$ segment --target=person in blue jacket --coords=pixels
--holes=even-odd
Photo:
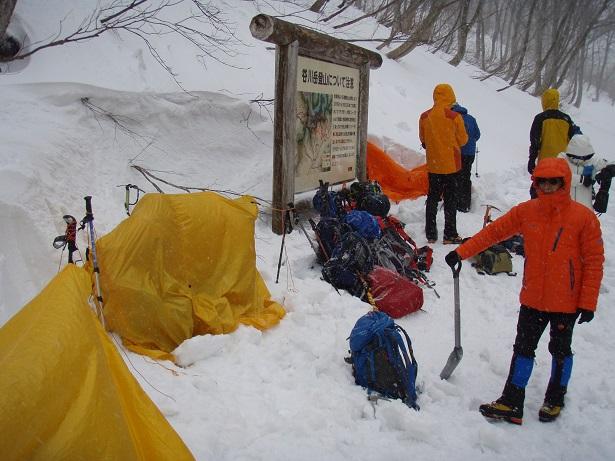
[[[469,212],[471,204],[471,169],[475,159],[476,151],[476,143],[480,136],[480,131],[475,118],[468,113],[467,109],[456,103],[450,108],[454,111],[462,115],[466,131],[468,135],[468,141],[461,149],[462,168],[459,173],[457,195],[457,210],[461,212]]]

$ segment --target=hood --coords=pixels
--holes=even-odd
[[[539,161],[532,175],[532,180],[537,193],[540,197],[544,195],[538,187],[535,181],[535,178],[540,177],[548,178],[555,177],[560,177],[564,178],[564,186],[557,192],[549,195],[557,196],[561,192],[565,192],[565,195],[569,197],[571,184],[571,171],[565,159],[561,158],[546,158]]]
[[[468,112],[466,108],[462,106],[457,103],[455,103],[451,108],[452,110],[461,114],[467,114],[467,112]]]
[[[456,97],[452,87],[448,84],[443,83],[437,85],[434,89],[433,96],[434,104],[436,105],[449,107],[456,102]]]
[[[559,104],[560,96],[558,90],[553,88],[548,88],[543,94],[541,99],[542,105],[543,110],[547,110],[551,109],[554,110],[559,109]]]
[[[591,157],[594,153],[594,150],[589,139],[586,135],[579,134],[573,136],[568,145],[566,152],[569,156],[573,156],[579,158],[583,157],[587,159]]]

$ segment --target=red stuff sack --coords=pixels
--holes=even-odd
[[[381,311],[393,318],[399,318],[416,311],[422,307],[424,301],[422,289],[407,278],[390,269],[379,266],[374,266],[374,268],[368,275],[368,280],[371,294],[379,311]]]

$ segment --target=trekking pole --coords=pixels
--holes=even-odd
[[[319,248],[318,246],[312,239],[307,232],[307,231],[303,225],[298,219],[296,223],[302,231],[306,237],[312,249],[316,255],[317,257],[319,253]]]
[[[325,262],[328,261],[330,257],[327,252],[325,246],[320,237],[317,230],[317,226],[313,219],[309,218],[308,221],[310,224],[313,230],[320,249],[323,255]]]
[[[462,264],[460,260],[459,262],[451,267],[453,273],[454,287],[454,301],[455,307],[454,311],[455,331],[455,345],[453,350],[449,356],[445,366],[440,374],[440,378],[445,380],[449,378],[463,357],[463,350],[461,345],[460,324],[460,311],[459,288],[459,275]]]
[[[285,243],[285,238],[287,233],[292,232],[292,226],[290,216],[290,210],[294,208],[294,204],[289,202],[288,207],[285,211],[283,223],[283,235],[280,250],[279,258],[278,262],[276,280],[276,284],[278,283],[281,266],[282,257]]]
[[[100,270],[98,265],[96,249],[94,227],[93,223],[94,219],[92,211],[91,200],[92,196],[86,196],[84,199],[86,203],[86,215],[82,221],[82,226],[87,224],[89,232],[92,251],[92,255],[93,269],[95,278],[95,282],[97,306],[99,307],[99,315],[104,328],[104,319],[102,311],[103,301],[100,285]]]
[[[478,178],[479,178],[478,169],[478,155],[479,151],[477,147],[475,155],[475,177]]]

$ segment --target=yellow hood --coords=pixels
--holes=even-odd
[[[547,110],[552,109],[552,110],[559,109],[559,104],[560,96],[558,90],[553,88],[548,88],[543,94],[541,99],[542,105],[543,110]]]
[[[437,85],[434,89],[433,96],[434,104],[438,106],[442,106],[449,107],[456,101],[456,97],[452,87],[449,84],[443,83]]]

